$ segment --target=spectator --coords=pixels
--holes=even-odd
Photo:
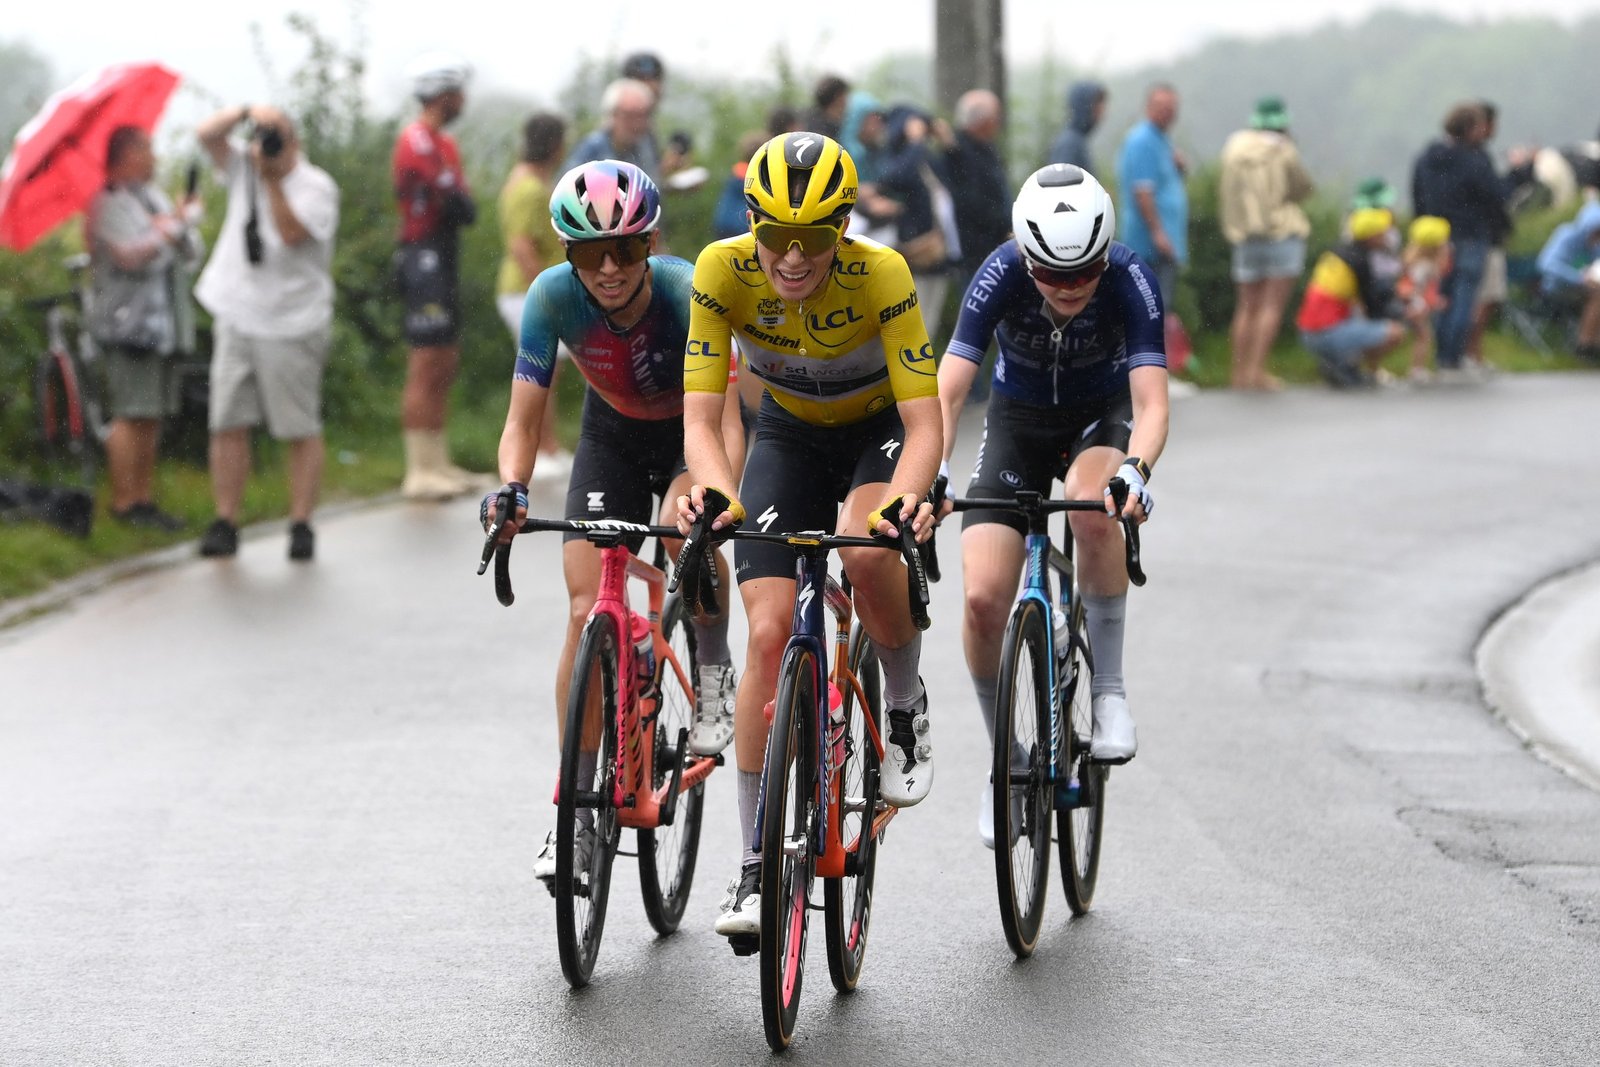
[[[1086,80],[1075,83],[1069,90],[1067,100],[1068,116],[1066,124],[1051,147],[1047,162],[1076,165],[1090,173],[1094,172],[1088,138],[1101,121],[1108,97],[1106,87],[1097,81]]]
[[[1009,182],[997,145],[1004,123],[1004,109],[999,97],[987,89],[972,89],[962,95],[956,103],[954,143],[943,155],[948,188],[952,197],[961,253],[958,263],[958,282],[963,291],[989,252],[1010,235]]]
[[[628,56],[621,66],[620,77],[642,82],[650,89],[652,121],[663,97],[665,73],[664,65],[656,53],[640,52]],[[686,131],[674,131],[668,139],[667,147],[663,150],[657,141],[653,126],[647,136],[653,156],[659,160],[660,178],[678,174],[687,168],[692,150],[692,139]],[[681,187],[691,188],[703,183],[703,176],[699,181]]]
[[[212,254],[198,282],[195,295],[214,318],[214,347],[210,371],[210,470],[216,517],[199,542],[200,555],[226,558],[237,553],[239,513],[250,470],[250,429],[264,422],[272,437],[288,443],[289,559],[308,562],[315,552],[311,517],[318,498],[324,458],[321,412],[322,381],[331,339],[334,292],[331,263],[339,210],[339,191],[330,176],[303,157],[294,123],[275,107],[226,108],[205,119],[196,130],[201,146],[227,180],[227,211]],[[248,119],[253,125],[249,142],[230,140],[229,133]]]
[[[413,64],[414,94],[422,107],[418,118],[401,131],[392,156],[393,181],[401,217],[397,263],[398,283],[405,310],[403,331],[409,350],[406,382],[402,398],[402,425],[406,457],[402,495],[409,499],[440,500],[474,489],[484,478],[456,467],[449,459],[446,432],[448,397],[460,364],[459,230],[475,221],[476,209],[464,175],[456,142],[444,129],[462,113],[471,67],[455,56],[435,52]]]
[[[1184,180],[1186,165],[1183,155],[1172,147],[1168,133],[1178,114],[1179,98],[1174,87],[1163,83],[1152,86],[1146,94],[1146,119],[1132,127],[1123,142],[1117,165],[1120,201],[1119,216],[1124,219],[1122,240],[1152,267],[1160,287],[1164,305],[1170,310],[1174,304],[1179,270],[1187,261],[1188,200]]]
[[[836,140],[840,138],[851,88],[850,83],[838,76],[829,74],[819,79],[813,91],[813,106],[807,113],[800,128],[823,134]]]
[[[1403,239],[1399,225],[1392,223],[1385,233],[1383,242],[1368,242],[1368,257],[1376,287],[1383,292],[1393,292],[1396,288],[1403,271],[1401,258]],[[1351,214],[1364,208],[1378,208],[1389,212],[1393,221],[1393,210],[1398,194],[1394,187],[1381,177],[1371,177],[1361,182],[1352,198],[1350,210]],[[1345,240],[1349,238],[1348,216],[1341,235]],[[1431,344],[1432,332],[1430,327],[1429,335]]]
[[[1449,223],[1443,219],[1431,216],[1422,216],[1411,222],[1402,256],[1403,269],[1396,288],[1397,296],[1402,303],[1405,320],[1413,332],[1412,364],[1409,376],[1414,383],[1425,383],[1433,378],[1429,363],[1433,346],[1432,316],[1442,309],[1443,299],[1440,286],[1448,270],[1449,253]]]
[[[560,169],[564,173],[588,162],[611,159],[632,163],[642,169],[655,181],[661,181],[662,163],[653,132],[653,119],[656,97],[649,85],[636,79],[622,78],[609,83],[601,95],[602,125],[578,142],[568,154]]]
[[[1483,358],[1482,337],[1488,323],[1498,312],[1508,294],[1507,262],[1504,246],[1511,231],[1510,212],[1508,208],[1506,230],[1493,239],[1485,264],[1483,279],[1475,300],[1473,320],[1465,346],[1464,357],[1468,364],[1482,371],[1490,368]],[[1518,146],[1508,153],[1509,171],[1502,179],[1505,203],[1510,204],[1521,196],[1522,189],[1533,181],[1533,156],[1530,150]],[[1478,102],[1484,116],[1485,130],[1480,150],[1488,157],[1487,144],[1496,135],[1498,110],[1492,102],[1483,100]]]
[[[860,182],[869,185],[877,181],[882,165],[885,136],[885,111],[874,96],[858,89],[849,94],[839,141],[856,165]]]
[[[1591,201],[1583,205],[1573,221],[1558,226],[1544,245],[1537,259],[1541,291],[1556,304],[1577,311],[1579,315],[1575,354],[1589,363],[1600,362],[1600,264],[1600,203]]]
[[[193,337],[179,337],[179,302],[189,299],[185,288],[177,284],[177,270],[197,263],[204,251],[189,219],[199,208],[192,194],[178,210],[154,182],[155,158],[148,133],[133,125],[114,129],[106,148],[106,182],[87,211],[86,238],[92,265],[89,329],[100,346],[105,368],[111,431],[105,443],[111,494],[110,516],[125,524],[173,531],[183,528],[183,521],[159,509],[153,501],[153,482],[163,419],[178,410],[178,383],[171,357],[177,349],[193,349]]]
[[[520,337],[523,306],[528,287],[540,272],[563,261],[565,254],[549,221],[549,199],[556,175],[555,168],[564,153],[566,122],[555,114],[535,113],[524,123],[520,159],[512,168],[499,195],[499,216],[505,247],[497,282],[497,306],[515,344]],[[537,476],[563,478],[571,466],[571,456],[562,450],[555,433],[556,417],[547,410],[539,433]],[[554,373],[559,380],[565,360],[558,360]]]
[[[1397,197],[1396,189],[1381,176],[1374,176],[1363,180],[1357,187],[1352,197],[1351,212],[1365,208],[1378,208],[1392,211]]]
[[[1385,317],[1385,294],[1374,285],[1368,254],[1372,245],[1382,242],[1393,223],[1392,213],[1380,208],[1363,208],[1353,213],[1349,221],[1350,238],[1318,257],[1297,318],[1303,344],[1317,359],[1320,372],[1328,383],[1337,388],[1373,385],[1386,378],[1379,366],[1382,357],[1403,341],[1406,332],[1400,323]]]
[[[1310,222],[1300,205],[1315,188],[1289,133],[1289,117],[1280,97],[1264,97],[1258,102],[1247,129],[1237,131],[1225,142],[1220,159],[1219,202],[1222,233],[1232,247],[1232,274],[1237,296],[1230,334],[1232,353],[1231,386],[1239,390],[1277,390],[1281,381],[1267,371],[1267,365],[1289,297],[1304,269]]]
[[[750,230],[743,190],[745,176],[748,169],[748,161],[755,152],[772,135],[757,131],[751,131],[742,136],[736,147],[737,158],[731,166],[713,213],[713,229],[716,240],[740,235]]]
[[[1480,104],[1463,102],[1451,110],[1444,123],[1445,138],[1429,145],[1419,156],[1412,171],[1413,214],[1440,216],[1450,223],[1453,248],[1451,271],[1443,285],[1444,307],[1435,320],[1437,375],[1444,382],[1473,376],[1462,362],[1473,319],[1475,303],[1491,248],[1509,232],[1511,226],[1504,189],[1482,147],[1488,127]]]
[[[900,252],[911,272],[926,330],[931,337],[938,333],[948,288],[950,264],[961,256],[952,195],[934,168],[937,159],[928,138],[933,137],[944,147],[954,143],[948,124],[906,104],[892,108],[886,122],[887,136],[883,166],[876,192],[894,202],[893,220],[894,236],[888,243]]]

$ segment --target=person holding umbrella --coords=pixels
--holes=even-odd
[[[95,198],[87,215],[86,238],[92,265],[89,326],[105,360],[110,426],[105,446],[111,493],[110,516],[126,524],[172,531],[183,528],[184,521],[159,509],[153,501],[153,480],[163,417],[177,413],[177,380],[170,357],[179,346],[178,302],[187,298],[176,283],[175,267],[195,267],[204,251],[190,223],[200,208],[192,191],[177,210],[153,181],[156,163],[149,133],[135,125],[123,125],[112,130],[105,148],[105,186]]]

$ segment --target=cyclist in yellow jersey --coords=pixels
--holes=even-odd
[[[898,253],[875,242],[842,235],[858,191],[855,164],[837,142],[818,134],[797,131],[773,138],[755,152],[743,186],[752,233],[712,243],[696,259],[685,367],[684,453],[694,485],[679,501],[682,530],[704,509],[704,487],[718,487],[735,502],[713,522],[716,529],[741,521],[747,512],[761,529],[899,534],[899,523],[911,522],[920,541],[932,533],[931,507],[923,502],[943,455],[935,362],[908,267]],[[746,667],[736,698],[735,730],[740,816],[746,838],[739,877],[730,886],[716,930],[724,936],[759,934],[759,860],[751,847],[766,738],[763,704],[772,699],[794,605],[794,558],[786,546],[736,542],[735,567],[750,629]],[[883,665],[889,726],[881,792],[888,803],[908,807],[926,797],[933,775],[926,694],[918,674],[920,636],[909,616],[904,565],[894,553],[859,548],[839,553],[854,588],[855,606]],[[727,491],[733,480],[719,428],[733,342],[765,389],[738,497]]]

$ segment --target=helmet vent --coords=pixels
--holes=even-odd
[[[1055,164],[1040,169],[1035,176],[1039,186],[1043,188],[1066,187],[1078,185],[1084,181],[1085,174],[1081,168],[1070,164]]]

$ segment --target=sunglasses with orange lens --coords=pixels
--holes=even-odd
[[[619,268],[626,268],[642,261],[649,256],[650,240],[648,233],[573,242],[566,245],[566,257],[571,264],[581,269],[592,271],[601,270],[605,257],[610,256]]]

